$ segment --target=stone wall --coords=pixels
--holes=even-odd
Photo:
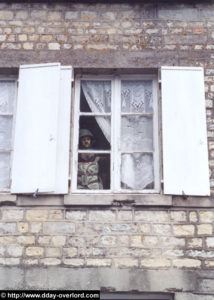
[[[125,208],[78,207],[51,206],[16,206],[14,200],[9,207],[7,197],[4,193],[0,198],[2,204],[0,212],[0,288],[65,289],[90,289],[94,288],[110,291],[169,292],[175,293],[175,300],[212,300],[214,293],[214,210],[205,206],[214,207],[213,197],[184,199],[175,197],[173,203],[177,208],[156,206],[132,207],[126,204]],[[7,68],[17,68],[21,64],[28,64],[54,62],[71,65],[76,68],[158,68],[163,65],[194,66],[203,66],[205,71],[207,122],[208,129],[211,188],[214,193],[214,113],[213,109],[214,87],[214,4],[202,1],[193,4],[175,3],[175,1],[143,1],[99,3],[93,2],[63,2],[45,3],[0,3],[0,67],[3,72]]]

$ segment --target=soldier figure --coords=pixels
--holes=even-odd
[[[101,179],[99,175],[99,163],[100,157],[93,153],[80,153],[79,155],[78,166],[78,174],[77,185],[78,189],[87,189],[94,190],[103,189],[103,184]],[[92,147],[95,141],[93,134],[87,129],[82,129],[80,130],[79,139],[79,145],[80,149],[88,150],[92,149]]]

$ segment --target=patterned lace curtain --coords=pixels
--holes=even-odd
[[[142,190],[146,188],[153,188],[154,184],[153,149],[153,120],[152,116],[153,108],[152,85],[152,81],[140,80],[123,80],[121,88],[121,107],[122,113],[130,113],[130,115],[122,116],[121,129],[122,134],[121,145],[122,152],[123,152],[121,160],[121,187],[125,189],[129,189]],[[145,113],[151,113],[151,116],[139,115]],[[146,152],[152,152],[150,153],[144,153]]]
[[[82,82],[82,87],[84,95],[88,104],[90,108],[93,113],[109,113],[111,110],[111,82],[109,81],[100,81],[87,80],[83,81]],[[110,142],[110,118],[106,117],[95,117],[97,122],[103,133],[106,139]]]

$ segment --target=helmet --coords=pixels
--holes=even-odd
[[[79,139],[80,138],[87,136],[91,137],[93,140],[94,137],[92,133],[87,129],[80,129],[79,135]]]

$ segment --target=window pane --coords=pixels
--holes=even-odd
[[[0,189],[5,188],[9,188],[10,178],[10,153],[0,153]]]
[[[154,186],[153,155],[152,154],[142,153],[136,153],[132,154],[122,154],[121,165],[121,187],[124,189],[133,189],[137,190],[150,189],[154,188]]]
[[[105,154],[85,153],[80,153],[78,157],[78,165],[77,188],[79,189],[98,190],[109,189],[110,187],[110,154]]]
[[[0,116],[0,149],[9,149],[11,148],[11,144],[12,126],[12,117],[4,116]]]
[[[123,80],[121,86],[121,107],[122,112],[139,113],[149,113],[153,111],[152,87],[152,81],[140,80]]]
[[[111,110],[111,81],[102,81],[88,80],[84,80],[82,81],[81,82],[81,92],[80,107],[80,111],[83,112],[91,112],[95,113],[99,112],[101,113],[110,112]]]
[[[15,82],[13,81],[0,81],[0,113],[13,113],[13,109],[15,94]]]
[[[80,120],[79,129],[80,127],[79,136],[79,149],[86,149],[109,150],[110,148],[111,125],[110,117],[101,117],[95,116],[97,117],[82,116],[81,118],[80,116]],[[89,136],[91,139],[91,144],[90,146],[82,143],[85,136]]]
[[[152,117],[136,116],[126,116],[122,117],[122,126],[121,130],[122,136],[121,145],[122,151],[152,151],[153,149],[153,121]]]

